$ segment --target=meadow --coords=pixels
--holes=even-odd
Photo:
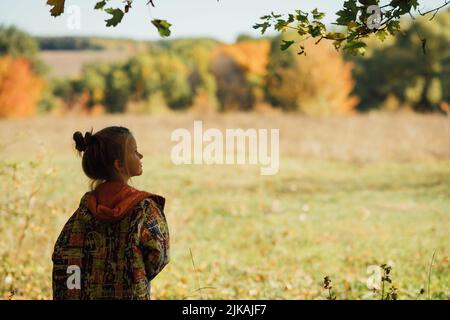
[[[72,135],[75,130],[85,131],[119,124],[132,129],[143,157],[144,174],[133,179],[133,186],[164,196],[171,238],[171,262],[152,282],[152,299],[326,299],[329,291],[323,288],[324,276],[330,277],[336,299],[379,299],[380,293],[367,289],[368,267],[388,263],[392,268],[390,276],[400,299],[450,299],[450,119],[444,116],[407,113],[377,113],[319,118],[290,114],[233,113],[205,115],[190,113],[174,113],[157,115],[112,115],[93,117],[69,116],[49,116],[24,119],[0,119],[0,299],[51,299],[51,256],[54,243],[63,225],[78,206],[80,198],[88,189],[88,182],[81,170],[81,161],[74,149]],[[223,128],[280,128],[280,170],[276,176],[261,176],[258,165],[174,165],[170,159],[171,146],[170,133],[177,128],[192,129],[194,119],[202,119],[206,127]]]

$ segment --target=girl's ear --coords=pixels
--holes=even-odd
[[[113,162],[114,167],[117,172],[122,173],[123,169],[124,169],[119,160],[114,160],[114,164]]]

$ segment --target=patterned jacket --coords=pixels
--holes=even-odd
[[[150,299],[150,281],[169,263],[169,233],[164,211],[165,199],[160,196],[137,190],[127,185],[116,182],[105,182],[94,191],[86,193],[82,198],[79,207],[67,222],[57,240],[52,257],[53,264],[52,281],[54,299]]]

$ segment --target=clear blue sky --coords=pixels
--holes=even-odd
[[[252,29],[252,25],[259,20],[260,16],[270,13],[272,10],[277,13],[286,13],[298,9],[309,11],[316,8],[327,13],[325,23],[331,23],[335,17],[335,13],[341,7],[344,0],[199,0],[153,0],[157,8],[150,8],[146,6],[147,0],[136,0],[133,8],[125,17],[121,24],[115,28],[106,28],[104,20],[108,15],[103,12],[91,9],[98,0],[66,0],[66,9],[73,5],[79,6],[80,12],[80,29],[72,29],[67,26],[70,16],[68,12],[57,18],[51,17],[45,0],[0,0],[0,24],[7,25],[14,25],[34,35],[59,36],[90,35],[154,40],[159,38],[155,28],[150,23],[151,18],[161,18],[166,19],[173,24],[172,31],[172,38],[186,37],[207,36],[230,43],[235,40],[236,36],[242,33],[257,35],[257,31]],[[432,7],[443,2],[443,0],[422,0],[424,9]],[[111,0],[110,3],[123,6],[122,0]]]

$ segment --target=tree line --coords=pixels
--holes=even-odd
[[[211,39],[192,39],[164,41],[151,43],[148,49],[121,63],[97,63],[85,66],[80,76],[74,79],[50,79],[38,58],[39,46],[44,44],[47,48],[71,45],[69,40],[60,41],[53,45],[51,39],[37,40],[14,28],[0,27],[0,116],[33,114],[37,112],[47,112],[55,109],[68,110],[76,108],[89,112],[100,110],[113,113],[130,111],[151,112],[161,107],[173,110],[183,110],[194,108],[204,111],[254,110],[264,105],[286,111],[294,111],[310,114],[335,114],[384,108],[393,109],[407,106],[420,112],[443,111],[450,100],[449,86],[450,72],[450,10],[438,13],[431,24],[426,19],[404,20],[403,33],[382,43],[369,37],[365,56],[355,56],[337,51],[324,40],[319,43],[311,39],[304,43],[308,54],[299,56],[294,47],[282,52],[278,48],[292,35],[287,32],[274,37],[254,38],[241,35],[234,44],[223,44]],[[94,47],[85,40],[74,43],[78,46]],[[427,52],[423,52],[421,40],[425,36],[427,40]]]

